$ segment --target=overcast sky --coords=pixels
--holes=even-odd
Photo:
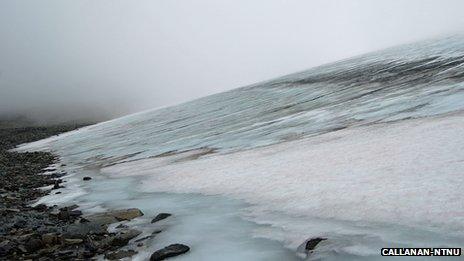
[[[123,0],[0,0],[0,113],[27,112],[47,118],[64,117],[70,119],[77,116],[94,117],[113,117],[141,110],[173,104],[210,94],[254,83],[340,59],[394,45],[442,35],[464,32],[464,1],[460,0],[268,0]]]

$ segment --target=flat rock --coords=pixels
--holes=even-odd
[[[157,261],[164,260],[168,258],[177,256],[185,253],[189,251],[191,249],[187,246],[182,244],[173,244],[161,249],[156,251],[151,255],[150,260],[151,261]]]
[[[110,211],[96,214],[86,217],[88,220],[103,224],[108,224],[115,223],[121,221],[130,220],[143,215],[143,214],[139,209],[135,208],[129,208],[131,209],[126,209]]]
[[[107,225],[96,222],[86,222],[84,223],[78,223],[68,226],[64,234],[64,237],[71,238],[84,238],[86,235],[91,234],[97,234],[97,235],[106,233],[107,231]]]
[[[132,209],[118,210],[117,210],[109,212],[110,215],[114,216],[117,220],[121,221],[134,219],[134,218],[138,217],[143,216],[143,214],[139,209],[135,208],[130,208]]]

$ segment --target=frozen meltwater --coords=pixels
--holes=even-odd
[[[41,200],[51,202],[77,201],[91,212],[103,207],[138,207],[150,214],[172,211],[176,216],[168,226],[172,233],[165,232],[137,257],[143,259],[152,250],[170,242],[181,241],[192,246],[192,252],[179,258],[187,260],[227,259],[232,260],[287,260],[303,256],[295,254],[305,239],[319,236],[328,237],[309,258],[333,260],[362,259],[370,260],[379,257],[381,247],[433,247],[440,246],[461,247],[464,242],[464,197],[463,193],[464,142],[464,36],[453,36],[394,48],[319,67],[300,73],[210,96],[179,105],[131,115],[23,146],[20,150],[51,150],[57,153],[73,175],[87,174],[97,178],[83,186],[75,176],[68,177],[71,187],[68,198],[49,196]]]

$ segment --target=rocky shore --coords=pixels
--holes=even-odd
[[[88,260],[103,256],[107,259],[114,260],[130,257],[137,254],[137,248],[143,245],[147,237],[135,240],[133,248],[129,247],[121,248],[128,245],[129,241],[139,236],[141,232],[122,225],[117,226],[112,232],[108,232],[108,225],[142,216],[143,214],[138,208],[115,210],[86,216],[79,210],[77,205],[63,206],[30,205],[38,198],[48,194],[65,185],[62,179],[66,174],[48,166],[57,163],[57,158],[49,152],[34,152],[20,153],[7,151],[19,144],[41,139],[67,131],[72,130],[79,126],[38,127],[16,128],[2,128],[0,123],[0,259],[13,260]],[[163,260],[189,251],[189,247],[181,244],[173,244],[152,253],[150,261]],[[170,217],[169,213],[162,213],[153,219],[152,223]]]

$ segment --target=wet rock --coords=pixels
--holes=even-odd
[[[118,260],[124,258],[130,257],[136,254],[137,254],[137,252],[133,250],[121,250],[113,252],[112,252],[105,254],[105,258],[109,260]]]
[[[305,245],[305,249],[306,251],[310,251],[314,250],[317,245],[322,241],[327,240],[327,238],[323,238],[317,237],[318,238],[313,238],[308,240]]]
[[[133,242],[139,243],[138,242],[144,241],[148,239],[150,239],[154,237],[153,235],[148,235],[150,236],[146,236],[138,239]]]
[[[71,210],[73,211],[69,211],[69,215],[72,217],[78,217],[82,215],[82,211],[78,210]]]
[[[92,179],[91,177],[85,176],[87,177],[83,177],[84,182],[85,181],[88,181]]]
[[[42,212],[47,210],[49,208],[44,204],[40,204],[34,207],[34,209],[38,211],[41,211]]]
[[[64,220],[68,220],[70,219],[70,215],[68,211],[60,211],[57,216],[59,218],[57,219]]]
[[[113,216],[119,221],[130,220],[137,217],[143,216],[143,214],[139,209],[135,208],[130,208],[132,209],[118,210],[109,212],[109,214]]]
[[[84,238],[88,235],[90,234],[94,234],[98,235],[105,234],[107,231],[107,225],[94,222],[87,222],[83,223],[79,223],[68,226],[63,236],[66,238]]]
[[[71,211],[79,207],[78,205],[74,204],[72,205],[68,205],[70,206],[63,207],[58,210],[62,211]]]
[[[90,222],[97,223],[97,224],[106,225],[114,223],[119,222],[114,216],[106,214],[107,213],[98,213],[100,214],[95,214],[90,216],[86,216],[85,219],[86,220]]]
[[[136,237],[142,233],[142,232],[137,230],[131,229],[125,229],[110,237],[109,244],[117,247],[127,245],[130,240]]]
[[[75,219],[83,214],[82,213],[80,210],[70,210],[66,207],[61,209],[60,210],[57,216],[60,220],[71,220]]]
[[[189,251],[191,249],[187,246],[182,244],[173,244],[161,249],[156,251],[151,255],[150,260],[151,261],[157,261],[164,260],[168,258],[180,255],[185,253]]]
[[[154,223],[167,218],[173,214],[165,213],[161,213],[159,214],[154,218],[152,219],[151,223]]]
[[[93,215],[87,217],[88,220],[93,221],[99,223],[106,224],[117,223],[115,222],[130,220],[143,215],[143,214],[139,209],[135,208],[129,208],[131,209],[126,209],[110,211],[109,212],[101,213]]]
[[[118,224],[120,225],[116,226],[116,229],[119,229],[128,228],[128,226],[124,224]]]

